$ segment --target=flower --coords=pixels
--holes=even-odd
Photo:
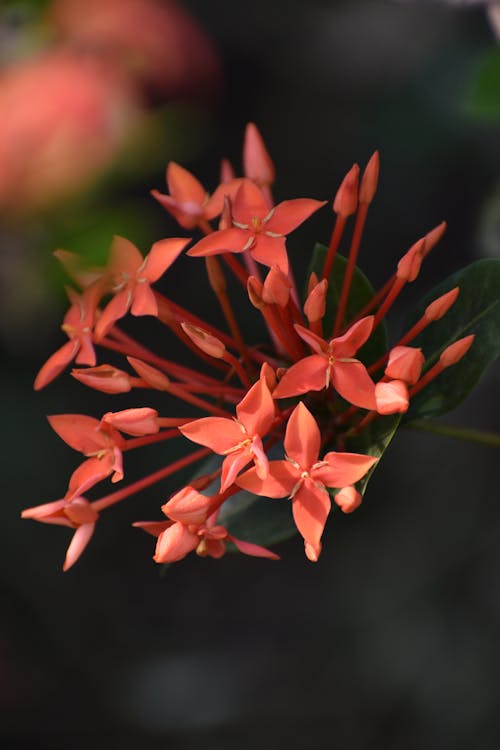
[[[293,410],[287,425],[284,442],[285,460],[270,461],[267,477],[261,478],[254,467],[237,478],[236,482],[240,487],[256,494],[274,498],[290,497],[295,523],[305,542],[306,555],[314,562],[318,559],[321,549],[320,541],[331,505],[327,488],[343,488],[358,482],[376,462],[377,458],[360,454],[350,453],[329,452],[319,461],[321,435],[316,421],[302,401]]]
[[[342,336],[334,338],[327,342],[311,331],[299,325],[295,325],[295,329],[299,335],[316,353],[301,360],[290,367],[284,374],[273,393],[273,397],[279,399],[303,394],[309,391],[319,391],[332,385],[339,394],[350,403],[365,409],[376,409],[375,386],[363,364],[353,356],[368,339],[373,329],[373,316],[367,316],[353,324]]]

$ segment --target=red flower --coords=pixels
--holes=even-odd
[[[317,560],[321,550],[320,540],[331,505],[329,494],[326,488],[342,488],[352,485],[364,476],[377,459],[373,457],[360,454],[348,453],[328,452],[322,460],[318,460],[321,441],[320,431],[314,418],[301,401],[292,413],[287,425],[284,443],[286,454],[285,460],[270,461],[268,476],[262,480],[255,469],[251,469],[239,477],[235,482],[242,488],[256,494],[274,498],[291,497],[293,514],[297,528],[305,540],[305,549],[307,557],[313,561]]]
[[[355,323],[341,336],[327,342],[309,330],[295,324],[296,331],[316,353],[301,360],[290,367],[281,379],[273,393],[273,398],[283,398],[295,396],[311,391],[319,391],[332,385],[339,394],[350,403],[365,409],[376,409],[375,386],[363,364],[353,356],[368,339],[373,329],[373,316],[368,316]]]
[[[208,256],[226,252],[240,253],[248,249],[255,260],[267,266],[278,266],[286,275],[288,272],[288,260],[285,243],[286,236],[295,229],[326,202],[309,199],[297,199],[285,201],[270,210],[262,192],[258,186],[246,178],[237,191],[232,208],[232,228],[220,230],[209,235],[194,245],[187,254],[193,256]]]

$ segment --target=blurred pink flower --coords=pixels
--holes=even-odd
[[[56,0],[52,5],[49,18],[52,25],[64,40],[121,65],[127,74],[135,74],[142,84],[169,96],[188,93],[204,93],[213,91],[220,78],[220,64],[214,47],[208,38],[187,11],[171,0]]]
[[[129,124],[134,108],[134,96],[122,77],[102,63],[66,52],[57,51],[10,66],[0,74],[0,182],[0,211],[21,212],[45,206],[94,179],[115,157]]]

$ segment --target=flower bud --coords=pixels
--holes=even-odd
[[[465,355],[471,346],[475,337],[473,333],[456,341],[445,349],[440,356],[439,361],[442,366],[446,368],[455,364]]]
[[[376,411],[380,414],[385,415],[397,413],[404,413],[408,410],[409,402],[408,390],[406,384],[401,380],[394,380],[387,382],[380,382],[376,384],[375,389]]]
[[[313,323],[320,320],[324,317],[326,309],[326,296],[328,285],[327,279],[323,279],[321,282],[317,283],[315,287],[311,289],[304,305],[304,312],[309,322]]]
[[[108,412],[102,418],[101,423],[108,424],[122,432],[134,436],[140,436],[152,434],[159,432],[158,416],[158,412],[154,409],[146,407],[140,408],[132,408],[116,412]]]
[[[99,366],[80,369],[76,368],[71,371],[71,375],[80,382],[96,390],[106,393],[122,393],[129,392],[132,387],[129,374],[110,365],[103,364]]]
[[[345,514],[350,513],[358,508],[362,501],[362,496],[353,486],[349,486],[341,489],[334,497],[334,501]]]
[[[261,186],[267,186],[272,185],[275,179],[275,169],[271,158],[266,148],[260,132],[254,123],[248,123],[245,133],[243,152],[243,163],[245,176]]]
[[[162,512],[168,517],[175,521],[185,524],[193,524],[200,525],[204,523],[208,515],[212,498],[199,493],[194,487],[188,485],[173,495],[161,508]]]
[[[198,327],[185,322],[182,322],[181,326],[183,330],[192,341],[205,353],[215,358],[224,358],[226,351],[224,344],[219,339]]]
[[[377,189],[380,164],[379,154],[376,150],[368,162],[362,177],[359,193],[359,202],[362,203],[369,204],[373,199]]]
[[[345,176],[338,190],[333,203],[333,211],[342,217],[346,218],[355,213],[357,208],[358,202],[359,166],[356,163]]]
[[[415,384],[419,379],[425,359],[420,348],[401,346],[396,346],[390,351],[388,363],[385,370],[385,374],[392,379],[401,380],[411,385]]]
[[[443,317],[448,310],[449,310],[456,300],[460,290],[458,286],[439,297],[427,306],[424,315],[427,320],[432,321],[436,321]]]
[[[170,386],[170,381],[167,376],[156,368],[146,363],[139,359],[130,356],[126,358],[130,364],[139,376],[143,380],[153,389],[163,391],[168,391]]]
[[[268,304],[277,304],[280,308],[285,308],[289,301],[291,284],[287,276],[282,272],[278,266],[273,266],[268,273],[263,285],[262,294],[262,300]]]

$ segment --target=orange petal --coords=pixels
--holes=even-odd
[[[158,412],[154,409],[147,407],[141,407],[139,408],[132,408],[116,412],[108,412],[103,416],[102,421],[121,431],[133,436],[139,436],[159,433]]]
[[[95,335],[97,339],[102,339],[117,320],[125,316],[129,309],[131,301],[131,294],[128,289],[124,289],[116,294],[104,309],[99,318],[95,327]]]
[[[293,411],[288,421],[285,436],[284,445],[287,456],[292,460],[298,463],[302,470],[308,470],[318,459],[321,442],[321,437],[319,428],[316,421],[311,413],[303,403],[301,401]]]
[[[109,393],[122,393],[131,391],[130,376],[124,371],[118,369],[110,365],[103,364],[103,365],[81,369],[73,369],[70,374],[81,383],[102,392]]]
[[[341,488],[355,483],[361,479],[376,462],[378,460],[372,456],[360,454],[343,452],[342,453],[333,451],[327,453],[322,461],[315,467],[310,472],[312,478],[331,488]]]
[[[332,369],[332,383],[334,387],[341,396],[350,403],[365,409],[371,410],[376,408],[375,393],[375,384],[371,379],[364,365],[358,361],[346,362],[336,361]]]
[[[249,436],[257,435],[264,437],[270,428],[275,416],[275,408],[274,401],[264,379],[260,378],[250,389],[243,399],[236,407],[237,418],[244,426]]]
[[[257,495],[272,498],[281,498],[289,496],[300,477],[298,470],[288,461],[269,461],[269,471],[268,476],[264,479],[259,478],[256,469],[253,468],[241,475],[236,480],[236,484],[242,488]]]
[[[39,390],[47,385],[59,375],[74,358],[79,348],[79,343],[76,339],[72,341],[67,341],[62,347],[52,354],[39,371],[34,382],[34,389]]]
[[[385,374],[392,379],[402,380],[411,385],[415,384],[419,379],[425,359],[420,348],[404,346],[396,346],[390,351],[389,356],[388,363],[385,369]]]
[[[63,566],[63,571],[65,572],[74,565],[81,555],[89,542],[95,530],[95,523],[86,523],[78,527],[75,532],[68,548]]]
[[[372,333],[374,321],[374,316],[367,316],[354,323],[343,335],[332,340],[331,347],[333,355],[337,358],[348,358],[353,356],[358,350],[368,339]]]
[[[408,410],[409,404],[409,396],[406,384],[401,380],[392,380],[388,382],[380,382],[375,386],[376,409],[379,414],[387,415],[397,413],[404,413]]]
[[[235,447],[244,440],[247,436],[241,426],[234,420],[221,417],[205,417],[186,424],[179,427],[180,432],[191,441],[207,447],[219,454],[223,454]]]
[[[352,485],[341,489],[334,497],[334,501],[344,513],[350,513],[359,507],[362,501],[362,496]]]
[[[247,225],[251,228],[253,224],[254,217],[263,220],[269,212],[269,209],[261,189],[253,182],[247,179],[243,179],[236,193],[232,205],[232,211],[233,219],[236,223]]]
[[[254,123],[248,123],[245,132],[243,151],[243,164],[245,176],[258,184],[265,185],[271,185],[275,179],[275,170],[274,165],[260,133],[258,129]]]
[[[189,524],[201,525],[206,522],[212,500],[213,499],[200,493],[189,484],[173,495],[168,502],[163,505],[161,509],[163,513],[174,521]]]
[[[166,179],[170,195],[177,203],[192,202],[202,206],[206,199],[207,193],[203,186],[193,174],[175,162],[171,161],[168,165],[166,172]]]
[[[260,233],[255,236],[255,242],[250,248],[250,252],[253,258],[260,263],[267,266],[278,266],[281,271],[286,275],[288,274],[289,263],[286,248],[286,242],[284,237],[270,237],[264,233]]]
[[[327,492],[316,487],[312,481],[306,479],[296,494],[292,504],[293,517],[298,530],[306,542],[314,548],[320,549],[320,541],[331,506],[330,498]]]
[[[272,395],[277,399],[290,397],[306,393],[311,390],[318,391],[324,388],[326,384],[326,375],[328,363],[325,357],[321,355],[312,355],[301,360],[288,369],[279,382]]]
[[[89,416],[77,414],[60,414],[58,415],[51,415],[47,417],[49,424],[59,437],[71,447],[84,454],[92,453],[108,446],[109,442],[99,429],[100,424],[99,420]]]
[[[172,525],[172,521],[164,521],[156,522],[154,521],[150,522],[148,521],[140,522],[141,521],[132,523],[132,527],[140,528],[150,535],[157,537],[166,529]]]
[[[145,260],[138,249],[132,242],[125,238],[120,236],[115,236],[112,241],[108,266],[112,274],[119,274],[124,273],[132,278]]]
[[[252,235],[248,231],[236,228],[231,228],[214,232],[203,238],[192,247],[187,253],[188,256],[200,257],[228,252],[243,252],[244,249]]]
[[[258,545],[238,539],[228,535],[227,539],[235,545],[240,552],[252,556],[276,560],[280,559],[278,555],[267,549]]]
[[[320,201],[312,199],[299,199],[285,200],[274,208],[270,217],[265,224],[265,231],[272,232],[281,235],[287,235],[301,224],[320,208],[326,204],[326,201]]]
[[[141,275],[148,279],[151,284],[159,279],[174,262],[190,241],[190,239],[184,238],[170,238],[157,241],[153,244],[149,253],[146,258],[143,270]]]

